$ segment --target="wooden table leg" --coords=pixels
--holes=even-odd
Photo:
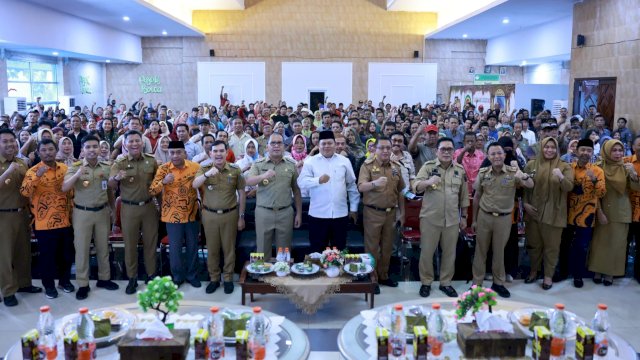
[[[252,293],[254,292],[250,293],[250,299],[252,303],[254,300],[254,293]]]
[[[365,298],[365,301],[368,302],[368,293],[366,293],[364,294]]]
[[[374,303],[375,289],[372,293],[371,291],[371,299],[370,308],[373,309],[374,307]]]
[[[244,287],[242,290],[242,298],[241,303],[244,307],[246,301],[245,300],[246,293]]]

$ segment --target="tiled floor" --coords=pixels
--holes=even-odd
[[[615,285],[609,288],[586,281],[584,289],[574,289],[570,280],[555,284],[551,290],[543,291],[539,285],[525,285],[521,279],[508,286],[512,293],[511,300],[538,304],[551,307],[558,302],[566,303],[567,309],[586,319],[592,318],[597,303],[603,302],[609,305],[612,330],[619,334],[633,345],[636,351],[640,350],[640,311],[636,310],[640,302],[640,285],[633,279],[616,279]],[[293,307],[283,295],[257,295],[253,304],[261,306],[269,311],[282,314],[306,330],[312,339],[312,350],[311,359],[340,359],[339,353],[335,351],[337,333],[350,318],[367,308],[363,295],[336,295],[315,315],[306,315]],[[125,281],[118,281],[122,289],[114,292],[93,288],[87,301],[77,302],[74,295],[61,293],[60,298],[48,301],[42,294],[19,296],[20,305],[10,309],[0,303],[0,354],[4,354],[9,347],[18,340],[22,333],[36,325],[39,306],[46,304],[51,305],[54,315],[59,317],[76,311],[81,306],[92,308],[104,307],[113,304],[135,303],[135,297],[124,294]],[[400,301],[417,299],[420,284],[416,282],[407,282],[394,289],[383,286],[381,295],[376,296],[376,307]],[[185,298],[191,300],[209,301],[213,304],[218,303],[240,304],[240,290],[237,286],[233,294],[227,295],[220,290],[211,295],[205,294],[204,287],[196,289],[184,284],[181,290],[185,292]],[[467,283],[459,281],[452,284],[459,293],[469,288]],[[440,298],[444,296],[435,285],[430,299]]]

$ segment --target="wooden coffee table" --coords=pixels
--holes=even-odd
[[[351,282],[340,285],[339,289],[335,294],[364,294],[365,301],[369,303],[371,309],[374,307],[375,288],[379,281],[375,270],[363,279],[355,279]],[[246,268],[247,262],[242,270],[239,281],[242,291],[241,295],[243,300],[241,302],[244,306],[246,302],[246,295],[249,294],[251,303],[254,301],[254,294],[278,294],[276,287],[255,278],[249,274]],[[308,281],[312,282],[313,278]]]

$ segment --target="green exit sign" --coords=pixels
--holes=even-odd
[[[477,74],[475,75],[474,76],[474,85],[493,84],[500,84],[500,75],[498,74]]]

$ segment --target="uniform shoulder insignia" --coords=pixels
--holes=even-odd
[[[267,159],[266,157],[263,157],[255,161],[257,163],[265,162]]]
[[[464,167],[460,164],[454,161],[455,162],[451,162],[454,164],[454,167],[460,168],[464,169]]]
[[[371,163],[376,159],[372,157],[373,158],[366,159],[364,162],[364,164],[369,164]]]
[[[74,166],[81,166],[82,162],[83,161],[75,161],[77,162],[73,162],[72,165],[72,166],[76,167]]]
[[[398,161],[390,161],[391,163],[399,167],[401,167],[404,165]]]
[[[125,160],[127,158],[123,156],[118,156],[114,161],[114,163],[119,163]]]
[[[283,159],[288,162],[295,164],[296,164],[296,160],[292,158],[287,156],[288,157],[284,157]]]
[[[239,166],[237,164],[233,163],[228,163],[231,168],[239,169]]]
[[[431,164],[435,164],[436,162],[435,158],[434,160],[430,160],[423,163],[425,164],[422,165]]]
[[[151,158],[154,158],[154,154],[144,153],[143,152],[143,156]]]
[[[99,161],[99,164],[107,166],[110,166],[111,164],[110,162],[106,161]]]
[[[479,173],[483,173],[488,172],[491,168],[491,166],[486,166],[488,167],[483,167],[479,169]]]

